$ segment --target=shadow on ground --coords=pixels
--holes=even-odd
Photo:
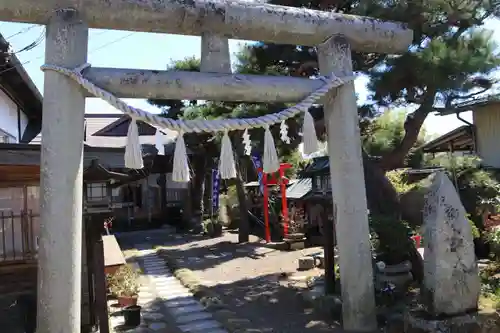
[[[4,296],[0,298],[0,332],[17,333],[23,333],[24,331],[22,324],[20,315],[20,311],[17,307],[13,305],[15,303],[17,296]]]
[[[250,258],[256,260],[263,258],[267,254],[280,251],[265,246],[263,243],[247,243],[242,245],[219,238],[212,238],[200,235],[157,233],[150,234],[145,232],[138,233],[120,234],[117,239],[123,252],[132,249],[136,249],[138,244],[144,244],[148,247],[165,246],[168,251],[170,256],[182,264],[188,264],[190,269],[195,271],[215,267],[229,261],[241,258]],[[131,254],[128,259],[140,259],[141,256]]]
[[[279,274],[272,274],[253,278],[244,279],[226,284],[218,284],[208,288],[218,295],[223,303],[240,316],[251,320],[253,327],[263,332],[284,333],[299,333],[342,332],[339,322],[317,315],[300,300],[296,289],[288,286],[283,275]]]

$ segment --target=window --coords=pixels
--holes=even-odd
[[[121,202],[121,189],[118,187],[114,188],[112,188],[112,201],[115,202]]]
[[[0,130],[0,143],[16,143],[17,141],[15,136],[13,136],[6,132],[2,130]]]
[[[87,185],[87,197],[88,201],[102,201],[107,199],[107,188],[106,183],[91,183]]]
[[[326,191],[331,191],[331,179],[329,175],[325,175],[327,176],[323,176],[323,190]]]
[[[321,176],[315,176],[314,179],[314,188],[317,190],[321,190]]]

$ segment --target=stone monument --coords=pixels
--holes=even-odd
[[[409,311],[406,319],[405,332],[461,332],[474,333],[478,328],[476,317],[480,287],[477,264],[475,256],[472,232],[466,213],[458,194],[453,184],[444,172],[439,172],[434,175],[432,183],[424,205],[424,240],[425,244],[424,273],[424,279],[421,289],[422,308]]]

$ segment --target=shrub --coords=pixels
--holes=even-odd
[[[450,158],[446,156],[440,156],[437,158],[429,161],[429,164],[442,166],[447,170],[453,182],[455,182],[462,202],[472,221],[482,229],[483,228],[481,215],[486,209],[493,213],[500,208],[500,197],[498,196],[500,189],[500,185],[493,172],[481,168],[481,161],[476,157],[463,156]]]
[[[413,247],[412,241],[409,237],[411,233],[411,230],[406,222],[394,218],[381,216],[370,216],[369,220],[370,224],[372,245],[377,255],[378,260],[381,260],[390,265],[397,264],[409,259],[409,255],[412,245]]]
[[[403,194],[408,192],[411,190],[418,188],[418,183],[408,183],[404,178],[404,170],[394,170],[386,172],[386,176],[391,183],[398,194]]]
[[[138,280],[139,276],[138,271],[134,269],[131,265],[127,264],[122,266],[113,274],[107,276],[108,287],[113,295],[120,296],[134,296],[138,294],[139,289],[139,285]]]

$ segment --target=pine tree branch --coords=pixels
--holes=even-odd
[[[404,126],[405,133],[403,138],[399,144],[390,152],[381,157],[378,163],[381,168],[385,171],[396,169],[404,166],[404,162],[409,152],[413,147],[418,138],[421,129],[425,120],[430,112],[434,110],[433,106],[435,95],[437,91],[434,89],[429,89],[425,94],[424,99],[419,108],[407,116]]]

